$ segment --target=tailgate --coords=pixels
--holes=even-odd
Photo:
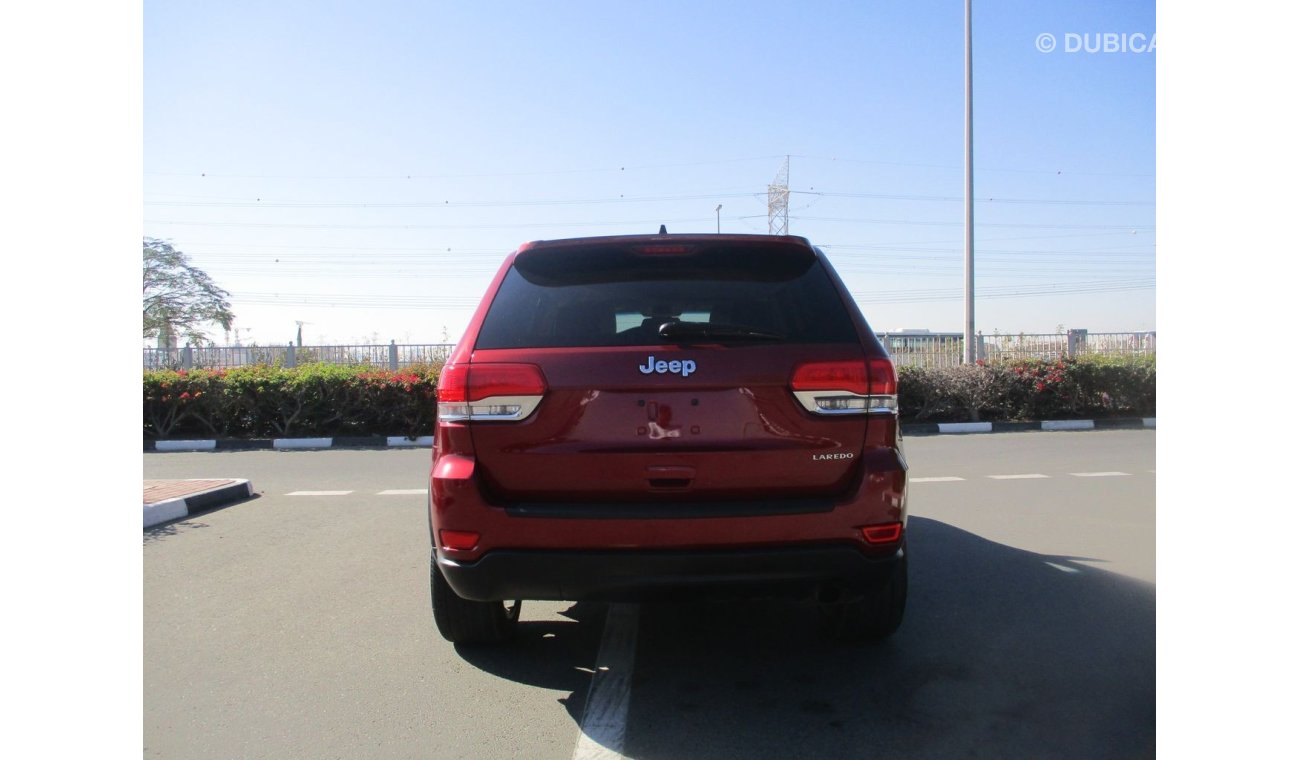
[[[796,402],[788,386],[795,367],[804,361],[863,358],[860,346],[660,347],[478,351],[470,364],[527,361],[541,367],[548,390],[535,412],[524,422],[473,425],[472,436],[479,471],[494,498],[505,503],[523,501],[690,499],[694,500],[733,500],[831,496],[850,488],[856,476],[867,425],[867,416],[824,417],[809,413]]]

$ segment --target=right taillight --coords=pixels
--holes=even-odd
[[[897,377],[892,362],[886,357],[875,357],[860,361],[844,361],[807,363],[797,367],[790,382],[792,393],[808,412],[825,415],[880,414],[897,414]]]
[[[443,368],[438,385],[438,419],[449,422],[460,422],[473,420],[494,421],[517,421],[527,418],[540,403],[547,389],[545,379],[539,367],[529,364],[485,363],[448,365]]]

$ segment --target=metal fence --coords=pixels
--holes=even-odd
[[[1086,330],[1077,329],[1057,334],[978,335],[977,357],[988,363],[999,363],[1018,360],[1070,358],[1088,355],[1123,356],[1155,355],[1156,351],[1156,332],[1090,333]],[[964,354],[964,337],[961,333],[885,334],[877,335],[889,350],[896,366],[947,367],[961,365]]]
[[[387,345],[283,346],[238,346],[188,347],[176,349],[144,348],[143,353],[144,369],[217,369],[256,365],[292,367],[314,363],[357,365],[369,365],[394,371],[417,364],[440,364],[446,361],[455,344],[398,344],[394,341]]]
[[[394,370],[419,364],[440,364],[446,361],[455,344],[398,344],[394,341],[387,345],[186,347],[179,349],[144,349],[144,369],[218,369],[261,364],[290,367],[311,363],[367,365]],[[986,362],[996,363],[1026,359],[1051,359],[1089,355],[1126,356],[1154,355],[1156,351],[1156,332],[1090,333],[1084,329],[1057,334],[979,335],[978,356]],[[877,336],[889,351],[897,366],[940,367],[956,366],[962,364],[964,339],[961,333],[881,333]]]

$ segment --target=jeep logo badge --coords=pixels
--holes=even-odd
[[[696,370],[696,363],[692,360],[676,360],[668,361],[660,360],[656,361],[654,356],[650,354],[645,364],[637,367],[642,374],[679,374],[683,377],[687,377]]]

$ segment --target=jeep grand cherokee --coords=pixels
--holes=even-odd
[[[523,600],[636,600],[701,594],[814,596],[833,636],[881,640],[899,627],[906,599],[906,466],[899,433],[895,368],[823,253],[803,238],[790,236],[662,234],[541,241],[525,244],[506,258],[441,374],[430,484],[431,590],[436,627],[451,642],[489,642],[510,637]]]

